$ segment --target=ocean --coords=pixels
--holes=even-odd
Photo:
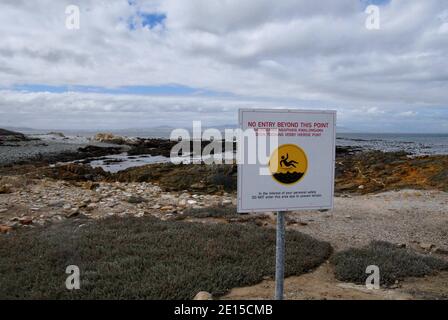
[[[448,154],[448,134],[383,134],[361,133],[337,133],[337,146],[350,146],[361,147],[370,150],[378,150],[387,152],[400,151],[404,151],[413,155],[427,155]],[[168,128],[164,128],[156,131],[154,130],[126,132],[123,134],[128,136],[169,138],[171,132]]]
[[[382,134],[360,133],[337,133],[337,146],[346,146],[359,147],[365,150],[378,150],[387,152],[400,151],[404,151],[412,156],[431,155],[448,155],[448,134]],[[41,141],[36,141],[26,142],[23,148],[3,146],[0,155],[0,164],[2,161],[2,154],[6,159],[3,161],[10,161],[13,159],[35,154],[39,154],[43,152],[76,150],[80,146],[93,143],[89,138],[95,136],[94,132],[85,132],[64,131],[65,138],[63,135],[45,134],[34,132],[35,136],[48,143],[44,148]],[[154,157],[148,155],[130,156],[125,153],[123,154],[106,156],[91,162],[92,167],[101,167],[105,170],[111,172],[117,172],[132,167],[141,166],[147,164],[168,162],[171,159],[160,156]],[[125,131],[111,132],[117,135],[130,137],[151,138],[169,138],[171,130],[145,130]]]
[[[352,146],[370,150],[377,150],[389,152],[398,151],[404,151],[414,155],[427,155],[448,154],[448,134],[390,134],[382,133],[378,134],[374,133],[337,133],[337,146]],[[117,135],[130,137],[153,138],[169,138],[172,128],[166,127],[154,128],[130,130],[112,130],[108,131]],[[94,136],[96,132],[78,131],[74,131],[62,130],[67,136],[90,137]],[[44,132],[26,132],[25,130],[21,132],[28,133],[41,134]],[[109,130],[103,130],[105,133]]]
[[[387,152],[400,151],[404,151],[413,155],[429,155],[448,154],[448,134],[383,134],[361,133],[337,133],[337,145],[342,146],[349,146],[362,147],[363,149],[374,150],[378,150]]]

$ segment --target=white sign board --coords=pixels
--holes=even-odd
[[[336,111],[277,110],[239,109],[239,124],[243,134],[239,137],[238,150],[239,154],[238,167],[238,212],[245,212],[287,211],[333,209],[334,182]],[[252,155],[257,152],[256,158]]]

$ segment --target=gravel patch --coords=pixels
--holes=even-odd
[[[409,247],[415,247],[419,249],[442,248],[448,247],[448,193],[439,191],[425,191],[403,190],[371,195],[335,198],[335,211],[322,213],[312,212],[291,213],[288,218],[299,223],[291,226],[303,232],[329,242],[338,250],[347,249],[351,247],[362,247],[373,241],[385,241]]]

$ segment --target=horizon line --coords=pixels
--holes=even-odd
[[[139,128],[105,128],[101,129],[77,128],[64,129],[60,128],[45,128],[43,129],[27,127],[18,127],[6,125],[7,126],[0,125],[0,128],[3,128],[19,132],[21,131],[34,131],[50,133],[53,132],[63,132],[97,133],[103,133],[116,131],[120,132],[127,131],[142,131],[146,130],[167,129],[188,129],[188,127],[180,127],[178,128],[166,125],[157,126],[153,127]],[[338,131],[338,126],[336,129],[336,133],[343,134],[375,134],[379,135],[396,134],[410,135],[414,134],[423,135],[448,135],[448,132],[381,132],[351,130],[344,127],[340,128],[344,132]],[[205,126],[202,127],[207,129],[212,128],[219,128],[228,127],[228,129],[236,129],[238,125],[232,125],[228,124],[227,125]]]

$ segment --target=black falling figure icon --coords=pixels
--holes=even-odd
[[[285,158],[284,154],[283,156],[281,156],[280,166],[283,167],[283,165],[288,168],[292,167],[295,168],[296,168],[296,164],[298,164],[298,162],[293,160],[288,161],[289,157],[289,156],[287,153]]]

